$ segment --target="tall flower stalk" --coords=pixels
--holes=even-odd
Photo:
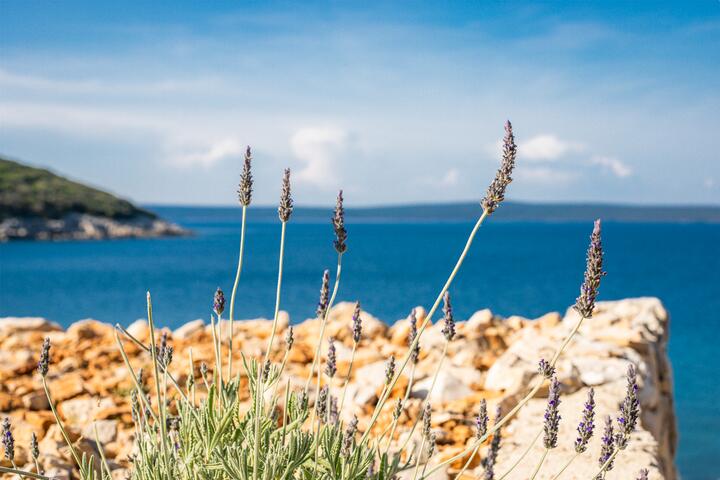
[[[242,269],[243,261],[246,226],[246,213],[252,199],[253,179],[251,169],[252,155],[250,146],[248,146],[245,152],[243,170],[240,177],[238,192],[238,199],[242,209],[241,230],[238,263],[234,282],[230,298],[229,319],[228,346],[228,379],[232,379],[233,362],[234,308],[236,295]]]
[[[418,331],[418,334],[405,357],[398,372],[386,394],[381,397],[375,408],[368,426],[361,439],[360,443],[365,442],[389,395],[410,361],[412,351],[427,327],[463,263],[479,229],[487,217],[495,211],[504,197],[506,189],[512,179],[511,174],[515,165],[515,159],[517,150],[511,124],[508,120],[505,125],[505,136],[503,142],[503,155],[501,166],[496,175],[495,179],[488,189],[488,193],[481,203],[483,210],[471,231],[460,255]]]
[[[332,293],[328,299],[329,273],[327,270],[324,272],[322,288],[317,310],[317,316],[321,321],[320,332],[310,371],[305,387],[306,393],[313,376],[317,374],[315,397],[317,399],[320,389],[321,377],[319,357],[322,343],[330,312],[335,300],[339,286],[342,269],[342,258],[347,249],[346,238],[347,240],[347,233],[344,226],[344,218],[343,195],[341,190],[337,196],[336,205],[333,216],[331,219],[335,235],[334,246],[337,253],[337,268]]]
[[[293,207],[293,202],[291,194],[290,173],[290,169],[286,169],[283,177],[280,202],[278,209],[278,216],[281,222],[281,231],[278,266],[278,275],[276,291],[276,299],[271,332],[263,363],[268,361],[272,349],[274,338],[276,333],[279,314],[281,289],[282,285],[285,242],[286,226],[292,213]]]

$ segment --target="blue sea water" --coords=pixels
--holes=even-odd
[[[43,316],[65,325],[84,317],[126,324],[145,315],[145,290],[152,291],[155,316],[160,324],[174,327],[195,318],[208,318],[214,289],[219,286],[229,293],[236,268],[239,233],[239,209],[226,208],[167,208],[156,209],[164,216],[194,230],[197,235],[185,238],[83,242],[19,242],[0,245],[0,316]],[[720,224],[606,223],[603,232],[608,274],[601,287],[600,300],[640,296],[659,296],[671,314],[670,356],[673,364],[680,439],[677,461],[684,479],[718,478],[717,454],[720,450],[720,416],[717,406],[720,390],[717,363],[717,337],[720,330]],[[563,311],[575,300],[582,277],[590,223],[502,222],[491,218],[482,228],[452,289],[456,316],[466,318],[476,310],[487,307],[502,315],[517,314],[532,318],[552,310]],[[345,256],[339,300],[360,300],[366,310],[389,323],[406,316],[411,307],[432,302],[463,246],[472,224],[429,221],[365,221],[348,223],[349,249]],[[321,221],[299,217],[288,225],[282,306],[296,323],[313,315],[323,269],[334,271],[336,259],[327,213]],[[255,216],[251,208],[243,273],[236,307],[239,318],[270,317],[274,303],[280,227],[270,214]]]

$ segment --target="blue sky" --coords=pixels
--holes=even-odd
[[[275,203],[283,167],[292,167],[298,204],[331,204],[337,188],[345,188],[348,206],[480,199],[497,166],[503,120],[512,119],[519,145],[517,174],[508,196],[517,200],[720,204],[720,1],[423,2],[237,2],[49,2],[0,0],[0,154],[46,167],[145,203],[232,204],[244,145],[251,144],[255,151],[256,197],[259,204]]]

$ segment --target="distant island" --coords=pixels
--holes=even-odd
[[[155,214],[106,192],[75,182],[44,169],[32,167],[0,157],[0,241],[20,239],[33,240],[75,240],[121,238],[137,238],[184,235],[189,233],[181,227],[160,218]]]
[[[720,206],[700,205],[634,205],[591,203],[530,203],[507,200],[495,216],[493,222],[507,223],[520,222],[538,222],[559,223],[590,222],[597,218],[607,222],[638,223],[720,223]],[[474,222],[481,212],[480,201],[468,202],[360,207],[347,206],[346,217],[349,223],[419,223]],[[237,206],[183,206],[153,205],[148,207],[182,224],[211,221],[238,221]],[[293,221],[304,223],[327,223],[332,210],[331,205],[323,207],[298,205],[293,211]],[[277,206],[253,206],[249,222],[277,222]]]

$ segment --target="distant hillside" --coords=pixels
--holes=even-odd
[[[494,215],[493,222],[589,222],[597,218],[612,222],[645,223],[720,223],[720,206],[650,206],[603,204],[542,204],[507,201],[503,203]],[[349,223],[412,223],[471,222],[476,220],[481,211],[480,202],[474,202],[396,206],[352,207],[346,199],[346,216]],[[226,219],[231,222],[237,220],[237,207],[152,206],[153,210],[168,218],[184,223],[190,223]],[[323,223],[328,222],[332,212],[332,204],[322,208],[297,206],[292,217],[294,222]],[[277,222],[277,207],[253,206],[250,221]]]
[[[0,157],[0,220],[11,217],[38,217],[48,219],[58,219],[70,213],[90,214],[113,219],[125,219],[143,216],[155,218],[155,214],[136,207],[129,202],[102,191],[67,179],[44,169],[31,167]]]
[[[153,213],[135,206],[131,203],[106,192],[66,179],[47,170],[28,166],[0,157],[0,241],[15,240],[95,240],[117,238],[139,238],[186,235],[190,233],[179,226],[161,219]]]

